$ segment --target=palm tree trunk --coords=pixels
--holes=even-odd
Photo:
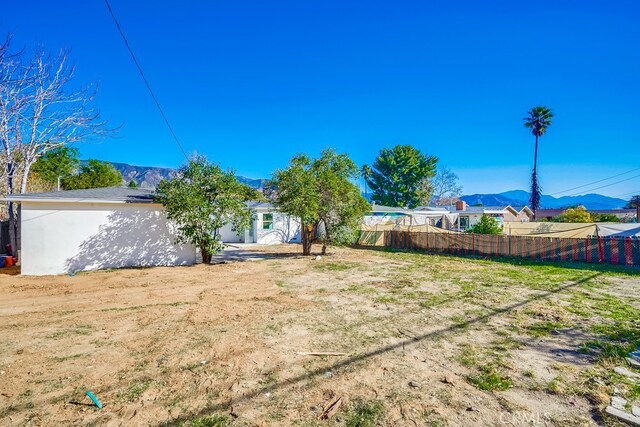
[[[533,169],[537,174],[537,161],[538,143],[538,135],[535,135],[535,142],[534,161],[534,165]]]
[[[540,197],[540,188],[538,183],[537,174],[537,159],[538,145],[539,135],[535,134],[535,141],[534,162],[531,180],[531,191],[530,202],[531,208],[533,212],[533,220],[536,221],[536,212],[539,207]]]

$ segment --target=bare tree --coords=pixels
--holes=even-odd
[[[442,206],[450,204],[453,200],[458,198],[462,193],[462,187],[458,182],[458,176],[450,169],[442,166],[437,172],[431,183],[432,197],[432,203]]]
[[[92,106],[95,95],[95,87],[73,88],[74,67],[68,64],[68,54],[64,50],[53,56],[38,48],[31,56],[23,51],[12,54],[9,51],[9,37],[0,52],[0,137],[3,184],[7,195],[26,192],[30,169],[39,157],[48,151],[59,147],[89,140],[111,131],[107,129],[97,110]],[[13,205],[9,202],[8,209],[11,243],[14,250],[18,248],[19,225]]]

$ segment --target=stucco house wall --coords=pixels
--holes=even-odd
[[[300,241],[300,221],[287,215],[276,211],[259,212],[254,223],[254,242],[260,244],[272,244],[298,242]],[[271,229],[265,229],[265,215],[271,214],[273,219],[273,224]]]
[[[38,275],[59,274],[87,270],[136,266],[189,265],[196,262],[196,249],[191,245],[175,245],[175,227],[167,220],[161,205],[152,204],[120,203],[35,202],[23,201],[21,213],[22,245],[21,252],[21,273],[27,275]]]

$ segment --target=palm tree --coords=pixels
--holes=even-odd
[[[535,212],[539,207],[541,195],[541,189],[538,183],[537,172],[537,165],[538,143],[539,137],[545,134],[548,127],[552,124],[551,119],[553,115],[552,111],[547,107],[543,106],[537,106],[528,111],[529,116],[524,118],[526,128],[530,129],[535,138],[535,145],[534,164],[531,179],[531,187],[530,206],[534,214],[534,220],[535,218]]]

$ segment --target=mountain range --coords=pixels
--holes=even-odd
[[[626,200],[595,194],[588,194],[577,196],[566,196],[557,198],[544,194],[541,199],[541,208],[564,208],[579,205],[583,205],[589,209],[612,209],[621,208],[626,204]],[[140,188],[155,188],[161,179],[168,179],[175,175],[176,169],[170,168],[138,166],[122,163],[112,162],[113,166],[121,173],[126,184],[133,179]],[[487,206],[506,205],[523,206],[528,204],[530,193],[522,190],[513,190],[495,194],[475,194],[461,196],[461,199],[471,205],[481,204]],[[263,189],[267,179],[255,179],[238,176],[239,181],[259,190]]]
[[[137,166],[124,163],[110,162],[122,175],[125,183],[129,183],[132,179],[140,188],[155,188],[162,179],[168,179],[175,175],[177,169],[169,168],[157,167]],[[243,183],[259,190],[263,188],[267,180],[265,179],[254,179],[241,176],[237,176],[238,180]]]
[[[621,208],[628,202],[625,200],[591,193],[577,196],[565,196],[557,198],[549,195],[542,195],[539,207],[549,209],[557,209],[575,206],[582,205],[591,210],[610,209],[616,209]],[[530,193],[522,190],[513,190],[495,194],[474,194],[459,197],[470,205],[474,205],[481,204],[485,206],[507,205],[518,206],[528,205],[529,201]]]

